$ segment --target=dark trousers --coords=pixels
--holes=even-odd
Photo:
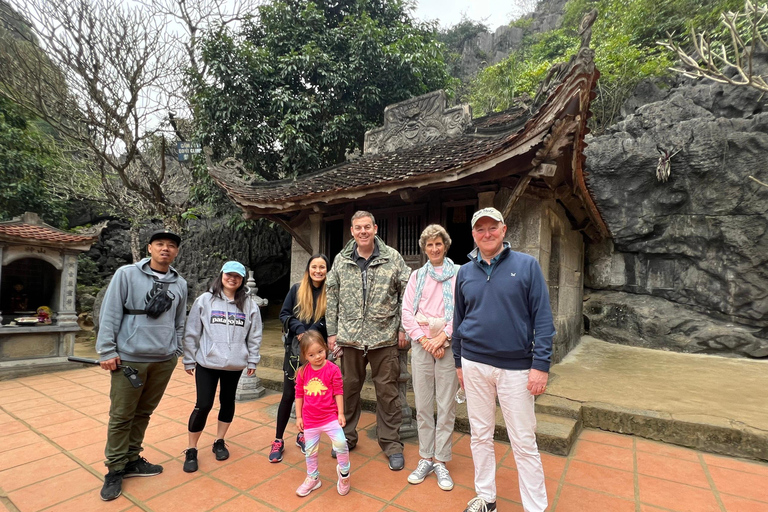
[[[150,417],[161,400],[179,357],[175,356],[168,361],[152,363],[126,362],[122,363],[136,369],[143,386],[134,388],[121,370],[111,371],[110,407],[107,442],[105,449],[106,465],[110,471],[121,471],[128,462],[138,459]]]
[[[276,420],[276,439],[282,439],[284,435],[285,430],[290,419],[291,408],[295,400],[295,380],[289,377],[290,376],[285,372],[284,379],[282,397],[278,409]]]
[[[201,432],[204,428],[209,414],[212,409],[219,380],[221,384],[219,396],[220,407],[218,417],[218,421],[225,423],[231,423],[235,412],[235,399],[238,382],[242,374],[241,370],[230,370],[212,369],[196,364],[195,374],[197,397],[195,407],[189,419],[188,426],[189,432]]]
[[[348,347],[344,347],[341,363],[344,385],[344,401],[346,424],[344,431],[350,450],[356,446],[358,439],[357,427],[361,412],[360,394],[366,377],[366,366],[370,364],[376,395],[376,403],[377,435],[379,444],[383,452],[388,456],[403,452],[403,445],[400,439],[399,431],[402,421],[402,412],[398,389],[398,378],[401,371],[397,346],[370,350],[366,352]]]

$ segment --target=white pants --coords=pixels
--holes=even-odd
[[[438,360],[417,343],[414,343],[411,357],[412,379],[415,398],[419,445],[419,455],[423,458],[434,458],[443,463],[452,460],[452,437],[455,421],[455,396],[458,386],[458,381],[451,349],[447,348],[444,357]],[[435,402],[437,402],[437,423],[434,414]]]
[[[548,507],[544,472],[535,437],[536,421],[534,410],[534,398],[527,389],[529,370],[506,370],[462,358],[462,367],[471,432],[471,448],[475,471],[475,489],[478,496],[487,502],[496,502],[496,484],[495,480],[496,464],[493,435],[495,426],[496,400],[498,396],[519,475],[519,485],[523,508],[527,512],[543,512]]]

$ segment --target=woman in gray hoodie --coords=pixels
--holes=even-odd
[[[185,330],[183,363],[187,373],[195,376],[197,395],[196,405],[189,419],[189,443],[183,468],[184,472],[194,472],[198,470],[197,445],[213,405],[217,386],[221,382],[217,435],[212,450],[218,461],[229,459],[229,455],[224,438],[234,416],[236,390],[243,368],[248,368],[247,375],[253,375],[260,358],[259,352],[262,336],[262,324],[258,306],[248,296],[245,285],[245,267],[237,261],[229,261],[223,265],[220,275],[214,280],[209,291],[204,293],[196,299],[190,311]]]

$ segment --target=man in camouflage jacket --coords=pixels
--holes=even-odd
[[[357,426],[361,413],[360,394],[366,375],[366,366],[370,364],[377,397],[377,434],[380,447],[388,457],[390,470],[400,470],[404,467],[403,448],[399,435],[402,417],[398,388],[400,370],[398,348],[406,348],[405,333],[400,331],[402,299],[411,271],[400,254],[376,236],[377,228],[373,215],[367,212],[359,211],[353,215],[351,229],[353,238],[336,257],[326,280],[327,292],[326,321],[329,347],[333,350],[337,344],[344,349],[341,358],[341,365],[344,381],[344,405],[346,420],[345,433],[350,451],[355,448],[358,440]]]

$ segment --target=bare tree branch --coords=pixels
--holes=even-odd
[[[695,49],[692,56],[670,36],[668,42],[658,42],[676,53],[681,63],[681,67],[670,69],[691,78],[706,78],[719,83],[725,83],[738,86],[749,86],[768,93],[768,84],[765,77],[754,73],[753,56],[758,49],[768,49],[768,5],[753,3],[747,0],[743,13],[725,12],[721,14],[721,23],[725,28],[730,40],[729,45],[712,38],[712,34],[692,29],[691,43]],[[736,74],[732,76],[726,75],[723,70],[727,68],[736,69]]]

